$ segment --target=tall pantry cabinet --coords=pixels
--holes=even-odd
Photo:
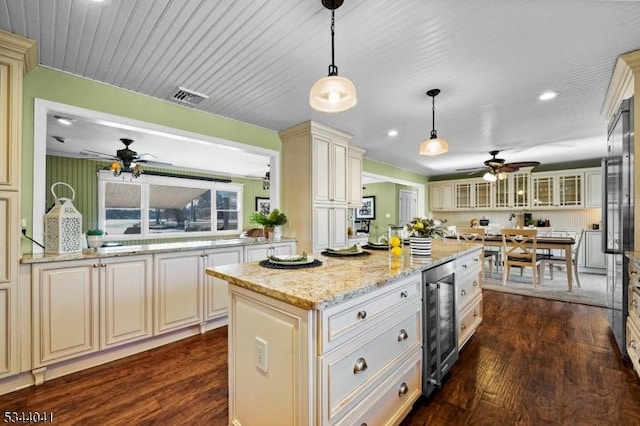
[[[350,208],[361,206],[361,163],[364,150],[349,145],[352,136],[346,133],[312,121],[307,121],[279,133],[282,144],[282,209],[289,219],[288,233],[298,238],[298,251],[318,252],[328,247],[341,247],[347,245],[348,212]]]
[[[21,227],[20,220],[20,200],[21,196],[20,171],[22,159],[21,149],[22,141],[22,93],[23,75],[37,64],[37,50],[35,42],[0,30],[0,379],[18,373],[18,330],[17,293]]]

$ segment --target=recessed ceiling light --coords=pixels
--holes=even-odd
[[[542,94],[539,97],[540,100],[549,100],[555,98],[557,94],[556,92],[546,92]]]
[[[398,135],[398,131],[396,130],[389,130],[387,134],[389,135],[387,136],[394,137]]]
[[[72,125],[72,124],[74,120],[72,118],[61,116],[56,116],[58,115],[54,116],[59,123],[63,125],[68,126]]]

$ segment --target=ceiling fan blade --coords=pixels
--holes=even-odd
[[[89,149],[84,149],[79,153],[83,156],[98,156],[104,158],[112,159],[115,160],[119,160],[117,157],[109,154],[96,151],[88,150]]]
[[[523,162],[517,162],[507,163],[503,165],[506,166],[519,168],[528,167],[532,167],[540,165],[540,162],[534,161],[527,161]]]
[[[519,170],[519,167],[515,167],[511,164],[507,164],[497,169],[501,172],[505,172],[509,173],[510,172],[514,172]]]
[[[153,166],[173,166],[173,164],[168,162],[165,162],[150,160],[139,159],[134,162],[138,163],[142,163]]]
[[[481,171],[487,168],[483,167],[471,167],[473,168],[468,168],[456,169],[456,171]]]
[[[149,153],[142,153],[144,154],[139,154],[137,157],[137,161],[154,161],[157,157]]]

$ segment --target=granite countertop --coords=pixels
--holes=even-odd
[[[21,262],[26,264],[33,263],[51,262],[99,258],[116,257],[166,252],[170,252],[211,249],[238,246],[260,245],[296,241],[295,238],[282,237],[284,238],[268,241],[263,238],[242,238],[224,239],[205,241],[193,241],[169,243],[163,243],[139,245],[126,245],[115,247],[106,247],[95,250],[91,249],[85,249],[81,252],[61,254],[26,254],[21,258]]]
[[[299,269],[271,269],[260,266],[258,262],[220,266],[206,269],[207,274],[226,280],[230,283],[256,292],[304,309],[321,310],[367,293],[404,277],[412,275],[454,259],[464,254],[478,249],[478,244],[448,240],[434,240],[432,244],[432,257],[419,261],[409,255],[409,246],[404,246],[404,256],[399,266],[392,265],[387,250],[369,250],[370,256],[346,257],[344,258],[317,256],[324,263],[318,267]]]

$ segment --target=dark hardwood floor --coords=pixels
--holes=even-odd
[[[509,294],[484,291],[484,322],[462,351],[445,384],[429,401],[419,401],[402,425],[640,425],[640,380],[615,350],[608,328],[604,309]],[[227,327],[91,369],[49,381],[43,385],[0,396],[1,410],[53,412],[55,424],[108,425],[224,425],[228,424],[227,403]]]

